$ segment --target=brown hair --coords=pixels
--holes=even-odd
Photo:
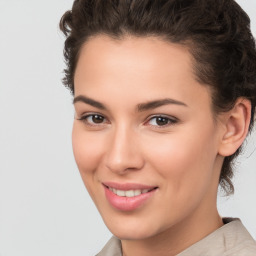
[[[194,70],[197,78],[200,83],[209,85],[212,90],[212,100],[214,113],[220,113],[231,109],[238,97],[244,97],[250,100],[252,105],[252,115],[249,130],[252,131],[256,101],[256,52],[255,41],[250,30],[250,18],[234,0],[75,0],[72,9],[63,15],[60,22],[60,28],[66,37],[64,49],[64,55],[67,66],[63,83],[74,93],[74,75],[81,47],[89,38],[99,34],[105,34],[115,39],[121,39],[129,34],[139,37],[154,36],[175,43],[179,43],[188,46],[194,59]],[[231,179],[233,175],[232,163],[234,159],[241,151],[241,146],[234,154],[225,158],[220,175],[220,184],[227,193],[233,193],[234,189]]]

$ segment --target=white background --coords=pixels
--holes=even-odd
[[[62,52],[64,39],[58,29],[58,23],[62,14],[72,6],[72,0],[0,0],[0,256],[88,256],[95,255],[102,247],[111,235],[104,225],[96,209],[88,195],[81,180],[72,154],[71,143],[71,132],[73,115],[72,98],[67,90],[61,85],[62,70],[64,66]],[[255,132],[248,144],[247,150],[241,158],[235,181],[236,192],[234,196],[227,200],[222,198],[219,202],[220,213],[224,216],[239,216],[256,239],[256,154],[255,150],[256,138]],[[252,29],[256,36],[256,0],[239,0],[240,4],[248,13],[252,20]]]

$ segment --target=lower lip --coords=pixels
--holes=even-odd
[[[131,197],[125,197],[119,196],[115,194],[110,190],[106,187],[104,185],[105,194],[108,201],[113,207],[119,210],[124,211],[132,211],[138,208],[144,204],[149,198],[153,196],[156,190],[157,189],[153,189],[153,190],[146,193],[141,194],[137,196]]]

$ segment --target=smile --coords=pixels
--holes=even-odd
[[[158,189],[158,187],[149,186],[136,184],[130,184],[104,183],[103,185],[105,193],[105,196],[109,204],[116,209],[122,211],[132,211],[143,206],[144,205],[153,197],[155,193]]]
[[[119,190],[111,187],[107,188],[112,191],[115,194],[122,197],[133,197],[138,196],[142,194],[146,193],[152,190],[153,189],[148,189],[138,190],[140,189],[134,190]]]

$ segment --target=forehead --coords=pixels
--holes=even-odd
[[[139,99],[138,95],[140,95],[142,100],[151,100],[155,98],[162,98],[167,95],[178,100],[186,100],[188,104],[195,100],[203,94],[209,94],[208,86],[203,86],[199,84],[194,74],[193,67],[193,59],[188,48],[183,45],[170,43],[155,37],[128,37],[118,40],[113,39],[107,36],[100,35],[92,38],[85,43],[81,49],[74,78],[75,90],[75,95],[84,94],[90,96],[94,96],[98,94],[98,99],[100,100],[107,97],[100,96],[98,92],[103,92],[110,91],[114,94],[125,98],[129,97]]]
[[[154,74],[168,72],[168,69],[185,70],[192,73],[193,72],[192,65],[192,57],[187,47],[183,45],[168,42],[156,37],[148,36],[150,37],[142,37],[128,36],[121,39],[114,39],[104,35],[98,35],[88,40],[81,48],[78,61],[76,76],[79,70],[79,66],[83,66],[83,74],[86,70],[95,71],[103,71],[107,69],[115,68],[117,72],[122,72],[124,70],[129,71],[140,72],[143,76],[144,72],[155,70]],[[175,60],[179,59],[178,62]]]

